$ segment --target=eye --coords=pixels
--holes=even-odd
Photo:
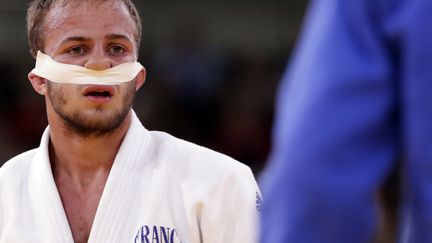
[[[71,48],[66,52],[72,55],[79,55],[84,54],[85,50],[86,52],[85,48],[84,48],[81,46],[78,46]]]
[[[120,54],[126,51],[126,50],[123,46],[117,45],[113,45],[115,46],[111,46],[109,49],[110,52],[114,54]]]

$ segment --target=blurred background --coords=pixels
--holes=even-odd
[[[250,166],[257,176],[264,165],[269,151],[275,92],[300,27],[307,0],[248,0],[230,1],[226,0],[200,1],[195,0],[175,1],[135,1],[142,17],[143,27],[143,36],[140,54],[140,61],[147,69],[148,77],[145,84],[138,94],[134,109],[147,129],[165,131],[179,137],[213,149],[226,154]],[[34,60],[29,56],[25,24],[25,12],[29,0],[20,0],[10,1],[0,0],[0,81],[2,85],[0,92],[0,165],[17,154],[38,146],[41,135],[47,124],[43,97],[36,94],[27,79],[27,75],[34,65]]]

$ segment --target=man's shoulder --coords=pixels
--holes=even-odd
[[[25,172],[29,169],[31,161],[32,161],[36,151],[36,149],[33,149],[20,154],[7,161],[1,168],[0,166],[0,181],[2,180],[6,180],[7,178],[12,179],[10,178],[18,179],[24,175],[28,173]]]
[[[176,137],[164,132],[155,131],[151,131],[151,137],[155,144],[151,145],[157,147],[157,154],[166,158],[168,158],[170,164],[176,168],[181,167],[180,171],[187,169],[196,173],[201,173],[209,175],[214,175],[220,177],[224,175],[243,173],[251,173],[250,167],[228,156],[216,151]]]
[[[198,202],[204,202],[212,208],[220,208],[211,202],[215,202],[222,204],[227,196],[239,202],[252,202],[255,207],[256,196],[260,198],[260,192],[253,174],[250,168],[246,165],[228,156],[210,149],[172,136],[166,133],[160,132],[151,132],[153,146],[158,147],[156,154],[153,161],[157,161],[156,167],[161,167],[161,171],[165,172],[165,181],[181,186],[189,200]]]

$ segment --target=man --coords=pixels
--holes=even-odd
[[[264,174],[263,192],[266,196],[266,203],[263,209],[263,226],[262,243],[302,242],[341,243],[358,243],[373,242],[379,223],[377,219],[377,194],[384,181],[397,166],[402,166],[403,181],[398,230],[399,242],[432,242],[432,155],[431,151],[432,125],[432,38],[430,23],[432,19],[432,0],[313,0],[311,5],[304,31],[288,72],[280,89],[271,163]]]
[[[156,242],[182,243],[253,242],[255,230],[257,186],[250,169],[228,157],[176,138],[162,132],[150,132],[143,127],[131,109],[135,94],[145,81],[145,69],[136,62],[141,31],[138,13],[130,0],[35,0],[30,3],[27,21],[30,46],[32,55],[37,58],[36,67],[28,76],[34,90],[45,97],[49,125],[44,133],[39,148],[24,153],[8,161],[0,170],[0,242]]]

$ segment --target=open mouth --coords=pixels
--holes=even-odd
[[[105,100],[110,99],[113,95],[114,97],[114,88],[111,86],[106,86],[97,85],[93,86],[89,86],[84,90],[83,95],[88,98],[90,98],[93,100]]]
[[[93,91],[86,93],[85,96],[89,96],[102,97],[111,97],[112,95],[107,91]]]

